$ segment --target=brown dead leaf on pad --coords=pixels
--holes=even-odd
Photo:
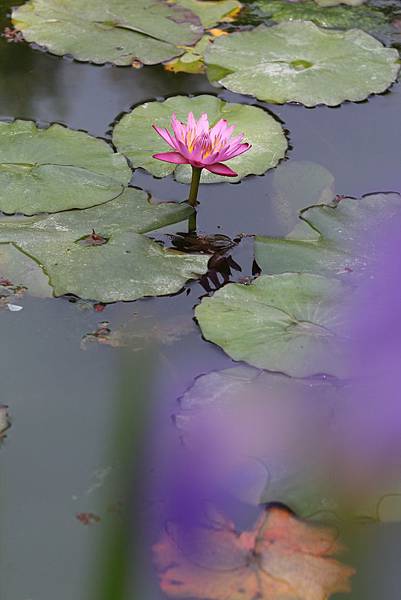
[[[155,563],[159,573],[161,589],[169,596],[179,598],[198,598],[214,600],[327,600],[332,594],[350,591],[350,577],[355,573],[354,569],[339,562],[333,556],[343,549],[337,538],[337,532],[329,528],[301,521],[285,508],[274,506],[266,509],[251,530],[240,533],[235,530],[234,524],[222,517],[212,522],[206,527],[197,529],[189,537],[179,533],[178,526],[169,525],[159,542],[153,547]]]

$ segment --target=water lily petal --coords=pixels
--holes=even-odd
[[[235,157],[240,155],[247,151],[252,147],[250,143],[244,143],[234,148],[228,149],[228,151],[224,153],[224,159],[220,158],[220,160],[228,160]]]
[[[161,137],[174,149],[176,150],[177,148],[175,141],[168,129],[159,127],[155,125],[152,125],[153,128],[159,135]]]
[[[165,153],[161,153],[155,154],[154,153],[153,158],[166,162],[177,164],[188,164],[188,160],[179,153],[177,152],[167,152]]]
[[[214,163],[216,164],[206,165],[205,164],[205,168],[211,172],[215,174],[230,177],[236,177],[238,174],[229,167],[228,166],[221,163]]]

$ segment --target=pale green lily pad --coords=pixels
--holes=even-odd
[[[388,20],[381,11],[365,5],[352,8],[348,6],[332,6],[325,8],[316,4],[315,0],[304,0],[297,2],[290,2],[287,0],[257,0],[255,6],[266,16],[277,22],[298,20],[311,21],[320,27],[340,29],[349,29],[357,27],[369,32],[374,31],[388,24]]]
[[[233,92],[251,95],[261,100],[274,103],[298,102],[311,107],[320,104],[336,106],[347,100],[362,101],[371,94],[384,92],[396,79],[400,68],[398,51],[385,47],[377,40],[361,30],[333,31],[319,28],[312,22],[294,21],[281,23],[272,27],[261,26],[251,31],[238,32],[218,39],[206,50],[205,59],[210,80],[219,84]]]
[[[326,168],[316,163],[305,161],[287,161],[279,165],[274,171],[272,179],[272,187],[269,197],[270,210],[274,218],[275,226],[280,230],[280,234],[289,234],[299,221],[300,210],[309,205],[316,204],[325,204],[333,202],[335,197],[334,186],[334,177]]]
[[[204,28],[211,28],[231,15],[230,14],[240,9],[242,5],[238,0],[177,0],[177,4],[190,10],[198,16]]]
[[[195,14],[179,6],[172,6],[161,0],[88,0],[84,3],[80,0],[71,0],[67,3],[63,0],[32,0],[13,10],[12,18],[15,28],[23,33],[25,40],[45,47],[50,52],[57,55],[69,54],[81,61],[89,61],[97,64],[112,63],[122,66],[130,65],[136,61],[146,64],[155,64],[166,61],[183,53],[177,46],[194,44],[199,40],[203,32],[199,19]]]
[[[174,173],[175,178],[181,183],[189,183],[191,176],[191,169],[189,165],[177,165],[164,162],[151,158],[154,153],[169,151],[169,146],[153,131],[152,124],[164,127],[170,127],[171,116],[175,112],[180,120],[187,122],[188,113],[192,111],[197,119],[204,111],[208,114],[211,126],[223,117],[231,124],[236,126],[237,133],[244,133],[247,141],[252,144],[251,150],[225,163],[238,173],[238,177],[229,178],[231,182],[238,181],[250,174],[260,174],[277,165],[284,156],[288,145],[281,125],[265,111],[257,107],[226,102],[210,95],[202,95],[197,97],[176,96],[161,102],[148,102],[135,108],[132,112],[124,116],[116,126],[113,133],[113,141],[120,152],[126,155],[135,168],[142,167],[156,177],[164,177]],[[227,178],[212,174],[204,170],[201,181],[205,183],[228,182]]]
[[[125,158],[117,153],[105,142],[82,132],[72,130],[57,124],[52,125],[46,129],[40,129],[31,121],[16,120],[10,123],[0,121],[0,210],[8,214],[21,213],[28,215],[43,212],[54,212],[77,208],[84,208],[107,202],[121,194],[131,178],[132,174]]]
[[[175,59],[164,64],[165,70],[177,73],[182,72],[192,74],[199,74],[205,72],[204,53],[207,47],[214,39],[211,35],[205,34],[195,46],[191,47],[186,47],[185,52],[182,56]]]
[[[337,280],[309,274],[289,274],[262,276],[249,285],[229,284],[219,290],[210,298],[204,298],[196,308],[195,314],[205,338],[221,347],[235,360],[245,361],[253,366],[273,371],[282,372],[294,377],[304,377],[317,374],[328,374],[341,377],[345,373],[344,354],[339,333],[342,324],[341,313],[343,309],[346,286]]]
[[[27,256],[12,244],[0,244],[0,278],[9,280],[15,285],[27,288],[29,295],[34,297],[43,298],[48,298],[53,296],[53,292],[47,277],[37,263]]]
[[[145,296],[165,295],[179,291],[187,280],[198,277],[207,271],[208,256],[190,255],[166,249],[141,234],[182,220],[190,215],[193,210],[188,206],[172,204],[150,205],[146,192],[129,187],[119,198],[106,204],[81,211],[77,210],[59,214],[22,220],[10,218],[0,222],[0,243],[11,243],[38,263],[48,277],[55,295],[74,294],[80,297],[107,303],[123,300],[133,300]],[[92,228],[99,235],[105,238],[106,243],[99,245],[84,245],[81,240],[92,232]]]
[[[257,237],[255,241],[255,258],[264,273],[275,274],[287,272],[302,272],[341,277],[347,280],[353,279],[364,273],[369,265],[375,260],[376,250],[375,233],[380,231],[382,226],[394,219],[399,219],[401,212],[401,197],[398,193],[370,194],[360,199],[344,198],[331,205],[316,205],[301,211],[301,223],[287,238]]]

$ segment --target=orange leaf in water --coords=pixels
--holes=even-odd
[[[252,530],[238,533],[232,523],[221,517],[216,518],[205,527],[199,527],[190,532],[182,532],[177,525],[168,525],[161,539],[153,548],[155,561],[159,573],[161,589],[169,596],[180,598],[199,598],[213,600],[325,600],[335,593],[350,591],[350,578],[355,571],[332,557],[343,548],[337,540],[336,532],[331,529],[299,520],[289,511],[284,508],[275,506],[266,509]]]

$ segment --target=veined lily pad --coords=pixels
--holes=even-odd
[[[290,273],[276,276],[262,276],[249,285],[237,284],[228,284],[214,294],[212,298],[204,298],[196,308],[195,314],[205,338],[221,347],[235,360],[241,360],[259,368],[282,372],[295,377],[302,377],[318,374],[327,374],[340,376],[345,373],[344,354],[339,334],[342,321],[340,304],[344,304],[345,287],[340,281],[315,275]]]
[[[297,226],[295,230],[286,238],[257,237],[255,243],[255,258],[264,273],[275,274],[287,272],[303,272],[342,277],[348,280],[356,277],[365,271],[367,266],[375,260],[375,236],[383,225],[395,218],[399,219],[401,214],[401,196],[395,192],[385,194],[371,194],[360,199],[345,198],[331,205],[316,205],[301,211],[301,227]]]
[[[293,21],[270,27],[261,26],[254,30],[235,33],[216,40],[206,51],[205,57],[209,79],[234,92],[252,95],[261,100],[275,103],[298,102],[308,106],[322,104],[337,106],[346,100],[359,101],[366,99],[371,93],[383,93],[396,79],[400,68],[398,51],[385,47],[373,37],[362,31],[354,29],[345,32],[323,30],[311,22]]]
[[[84,208],[107,202],[120,195],[130,180],[132,173],[124,157],[113,152],[112,148],[105,142],[78,131],[74,131],[57,124],[52,125],[46,129],[39,129],[33,122],[18,120],[11,123],[0,122],[0,210],[8,214],[19,212],[28,215],[43,212],[53,212],[67,210],[73,208]]]
[[[225,163],[238,173],[238,177],[230,178],[230,181],[238,181],[250,174],[262,174],[267,170],[277,165],[284,156],[287,148],[287,142],[282,128],[278,122],[265,111],[256,107],[226,102],[210,95],[202,95],[192,98],[177,95],[162,102],[148,102],[135,108],[132,112],[122,118],[114,129],[113,140],[119,151],[127,156],[135,168],[141,167],[158,177],[164,177],[173,173],[179,182],[188,183],[191,178],[191,168],[187,165],[176,165],[159,161],[151,157],[154,153],[167,151],[168,145],[153,131],[152,124],[164,127],[170,127],[171,116],[175,112],[179,120],[186,121],[191,110],[197,118],[204,112],[208,114],[211,126],[223,117],[235,126],[238,133],[244,133],[247,141],[252,144],[251,150]],[[214,183],[228,180],[226,178],[204,171],[202,175],[202,183]]]
[[[106,204],[83,211],[71,211],[60,214],[22,220],[8,219],[0,223],[0,243],[11,243],[40,264],[47,275],[56,296],[71,293],[83,298],[105,302],[132,300],[145,296],[170,294],[179,291],[186,281],[206,272],[208,257],[199,255],[189,255],[166,249],[141,234],[182,220],[191,214],[191,207],[172,204],[151,206],[146,193],[129,187],[121,197]],[[93,228],[96,233],[92,243],[90,236]]]
[[[34,297],[45,298],[53,297],[53,292],[46,276],[38,264],[12,244],[0,244],[0,276],[1,280],[9,280],[13,285],[26,287],[29,295]]]
[[[33,42],[45,47],[52,53],[59,55],[69,54],[79,60],[102,64],[109,62],[119,65],[129,65],[138,60],[145,64],[156,64],[170,59],[183,53],[177,46],[194,44],[199,40],[203,32],[199,19],[195,14],[179,6],[172,6],[161,0],[88,0],[84,3],[79,0],[32,0],[13,10],[13,23],[16,29],[21,30],[27,42]]]
[[[255,6],[266,16],[277,22],[298,20],[311,21],[321,27],[340,29],[349,29],[357,27],[366,31],[374,31],[388,23],[388,20],[382,12],[366,5],[354,7],[344,6],[330,6],[325,8],[316,4],[315,0],[302,0],[298,2],[290,2],[287,0],[257,0]]]
[[[240,10],[242,5],[238,0],[176,0],[177,4],[190,10],[198,16],[204,28],[209,28],[230,17],[230,14]]]

